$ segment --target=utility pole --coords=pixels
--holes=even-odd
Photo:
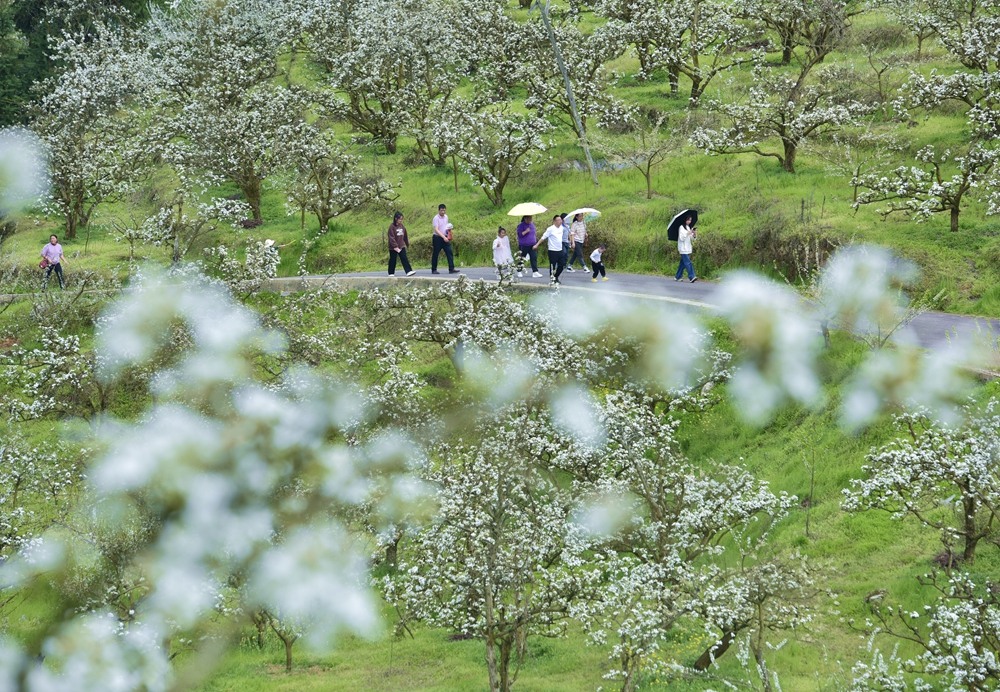
[[[596,168],[593,160],[582,124],[579,118],[569,77],[562,58],[558,43],[550,22],[548,13],[551,0],[545,0],[544,4],[539,0],[535,0],[535,7],[539,8],[546,29],[553,47],[557,63],[563,77],[571,111],[577,130],[580,134],[581,145],[584,150],[595,187],[599,185],[596,172]]]

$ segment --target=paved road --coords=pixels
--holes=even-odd
[[[685,279],[677,283],[672,277],[609,273],[609,280],[591,283],[591,273],[578,270],[574,272],[564,272],[561,278],[563,289],[598,292],[626,297],[668,302],[703,309],[711,309],[717,284],[700,280],[692,284]],[[952,339],[972,338],[979,328],[986,329],[991,320],[938,312],[928,312],[918,316],[911,324],[921,345],[928,349],[947,344],[950,334]],[[463,274],[472,279],[497,280],[492,268],[478,267],[462,269]],[[428,269],[417,270],[413,278],[424,280],[447,280],[457,278],[458,274],[450,275],[446,271],[438,275],[431,275]],[[332,275],[328,278],[350,278],[387,279],[385,272],[361,273]],[[543,278],[535,279],[529,276],[520,280],[521,284],[543,288],[548,287],[548,275],[544,272]],[[407,281],[400,269],[395,280],[400,283]],[[1000,334],[1000,321],[992,320],[995,333]]]

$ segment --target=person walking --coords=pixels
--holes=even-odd
[[[562,218],[559,214],[553,217],[553,223],[547,228],[542,237],[535,245],[535,249],[544,242],[547,242],[548,255],[550,264],[550,282],[557,284],[561,283],[559,279],[565,265],[565,254],[563,250],[563,227]]]
[[[63,253],[63,249],[56,235],[51,235],[49,241],[41,251],[42,260],[40,266],[45,269],[43,285],[43,291],[47,288],[48,282],[52,272],[56,273],[60,289],[64,290],[64,277],[62,268],[62,264],[65,260]]]
[[[578,213],[572,221],[570,237],[572,256],[568,263],[567,269],[573,272],[573,264],[579,258],[579,263],[583,271],[587,271],[584,259],[583,248],[587,238],[586,224],[583,219],[584,213]]]
[[[432,274],[438,274],[437,266],[439,254],[443,250],[447,259],[450,273],[460,273],[455,269],[452,245],[452,233],[453,225],[449,221],[446,211],[446,205],[440,204],[438,208],[438,213],[433,220],[433,226],[434,230],[432,260],[431,264]]]
[[[501,226],[498,230],[498,237],[492,242],[493,256],[494,262],[498,279],[503,279],[502,267],[514,264],[510,246],[510,242],[505,228]]]
[[[592,282],[596,283],[598,274],[602,276],[602,281],[607,281],[608,279],[602,257],[603,254],[606,249],[606,245],[600,245],[590,256],[592,263]]]
[[[683,276],[683,271],[687,270],[689,278],[689,282],[694,283],[697,279],[690,256],[693,250],[692,241],[696,236],[696,230],[691,227],[692,217],[687,217],[678,230],[678,249],[680,256],[680,262],[675,277],[675,281],[680,281]]]
[[[561,214],[560,216],[562,223],[563,236],[562,243],[564,256],[563,261],[564,266],[568,265],[571,247],[571,231],[569,226],[566,222],[566,214]],[[567,268],[571,272],[575,271],[570,267]]]
[[[520,223],[516,229],[516,235],[520,253],[522,258],[529,257],[534,279],[542,277],[538,270],[537,257],[537,249],[536,229],[531,216],[523,216]],[[519,271],[518,275],[520,278],[521,274]]]
[[[398,211],[394,215],[393,220],[388,229],[388,238],[389,254],[388,273],[389,277],[395,277],[397,259],[401,262],[407,277],[415,274],[407,258],[407,249],[409,245],[407,232],[403,223],[403,213]]]

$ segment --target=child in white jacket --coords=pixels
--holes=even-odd
[[[513,266],[513,261],[509,239],[506,234],[506,230],[501,226],[498,230],[498,237],[492,242],[493,255],[497,276],[501,278],[502,274],[501,269],[506,266]]]
[[[593,272],[592,277],[592,282],[597,282],[597,277],[599,273],[602,277],[602,281],[607,281],[606,271],[602,259],[602,254],[606,249],[606,245],[600,245],[590,256],[592,263],[592,268]]]

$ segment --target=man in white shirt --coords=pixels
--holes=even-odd
[[[696,230],[691,227],[692,218],[688,217],[680,227],[678,233],[678,250],[680,254],[680,263],[674,280],[679,281],[683,278],[683,271],[687,270],[690,282],[694,282],[698,279],[695,275],[693,264],[690,258],[693,249],[692,245],[692,241],[696,236]]]
[[[434,234],[433,235],[432,274],[438,274],[437,267],[439,254],[443,250],[447,259],[449,267],[449,273],[458,273],[454,266],[453,252],[451,243],[452,237],[451,230],[452,226],[449,221],[446,211],[446,205],[440,204],[438,208],[438,213],[433,219]]]
[[[563,251],[563,219],[559,214],[553,217],[553,224],[547,228],[544,234],[534,247],[536,248],[544,242],[547,243],[548,254],[550,262],[550,281],[556,284],[560,284],[559,278],[565,266],[566,257]]]

